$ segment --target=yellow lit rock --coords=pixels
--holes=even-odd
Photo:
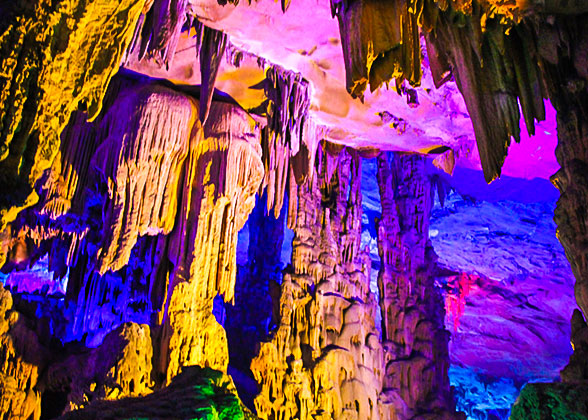
[[[46,169],[50,167],[59,147],[59,135],[67,123],[71,114],[81,103],[86,106],[90,120],[100,112],[102,98],[111,77],[117,71],[121,57],[133,34],[134,28],[143,6],[143,1],[124,0],[108,1],[59,1],[39,0],[20,11],[12,11],[17,16],[0,36],[0,174],[0,189],[7,192],[8,188],[16,192],[0,201],[0,228],[10,220],[10,208],[35,204],[31,197],[31,187]]]

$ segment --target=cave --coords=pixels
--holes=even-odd
[[[0,420],[80,419],[333,420],[588,420],[588,48],[588,1],[579,0],[17,0],[0,4],[0,416]]]

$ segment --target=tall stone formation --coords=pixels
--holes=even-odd
[[[317,154],[316,174],[295,188],[297,203],[294,229],[292,268],[284,274],[281,286],[279,325],[270,342],[262,343],[258,357],[252,361],[251,370],[262,388],[255,400],[258,415],[263,419],[341,419],[345,418],[382,419],[379,397],[382,381],[382,350],[374,323],[377,304],[369,288],[369,273],[371,265],[368,253],[360,248],[361,223],[360,160],[356,151],[323,142]]]
[[[170,239],[168,255],[174,268],[168,288],[169,299],[162,336],[162,352],[170,351],[160,362],[167,365],[167,382],[179,373],[181,366],[198,365],[226,371],[228,362],[228,352],[225,333],[212,314],[213,300],[220,293],[227,302],[233,302],[236,273],[236,257],[237,233],[242,228],[255,204],[255,196],[263,176],[263,170],[257,125],[248,115],[233,105],[213,103],[204,131],[205,138],[192,146],[188,165],[185,171],[185,181],[180,215]]]
[[[382,208],[382,218],[377,222],[378,236],[378,247],[381,263],[378,279],[382,317],[382,339],[384,350],[384,377],[382,400],[392,419],[402,420],[415,418],[456,419],[455,406],[448,379],[449,357],[448,351],[449,333],[444,326],[444,304],[440,292],[434,285],[434,278],[431,273],[436,259],[428,236],[430,215],[432,204],[431,186],[425,172],[425,159],[420,155],[382,154],[378,158],[378,170],[377,174]]]
[[[576,353],[570,358],[570,363],[562,372],[562,380],[570,382],[588,380],[588,363],[586,357],[588,353],[588,329],[584,320],[588,313],[588,251],[585,244],[588,239],[587,215],[588,211],[588,52],[588,13],[578,16],[558,16],[554,20],[542,23],[545,28],[544,36],[539,43],[538,50],[545,70],[549,94],[557,111],[558,145],[556,149],[556,156],[561,169],[552,176],[552,181],[559,189],[561,194],[556,207],[554,219],[558,226],[558,236],[564,248],[576,279],[575,290],[576,301],[582,313],[576,311],[572,318],[572,342]]]

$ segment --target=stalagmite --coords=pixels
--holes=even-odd
[[[422,416],[438,419],[451,419],[456,418],[454,401],[450,391],[447,372],[449,365],[448,348],[449,334],[443,326],[444,312],[443,302],[439,291],[434,288],[434,279],[431,273],[434,262],[434,254],[428,238],[430,212],[432,205],[431,187],[424,171],[424,158],[420,156],[395,154],[389,163],[389,155],[383,154],[378,157],[378,181],[382,206],[382,217],[378,224],[378,246],[381,262],[381,267],[378,277],[382,315],[382,331],[385,354],[384,389],[382,399],[391,419],[402,420]]]
[[[203,369],[196,366],[192,366],[183,370],[181,374],[174,378],[169,386],[140,398],[130,398],[119,401],[99,401],[91,405],[87,409],[67,413],[57,419],[62,420],[97,420],[106,418],[114,420],[135,419],[182,419],[205,420],[258,420],[240,401],[234,384],[230,377],[223,373],[207,368]]]
[[[141,396],[152,392],[154,383],[151,378],[152,372],[152,358],[153,352],[149,326],[130,323],[126,323],[109,333],[99,347],[83,354],[74,354],[59,362],[52,364],[48,370],[47,388],[58,390],[62,389],[69,390],[65,410],[70,411],[85,407],[93,401],[98,400],[112,400],[128,397]]]
[[[382,352],[374,322],[377,305],[369,289],[370,260],[368,254],[359,247],[361,231],[360,161],[357,153],[349,149],[342,149],[324,143],[319,152],[317,176],[308,179],[297,188],[298,204],[292,260],[293,271],[285,273],[281,286],[279,326],[270,342],[262,343],[259,354],[252,362],[251,369],[262,390],[255,400],[258,415],[263,419],[357,418],[362,419],[380,419],[379,395],[382,378]]]

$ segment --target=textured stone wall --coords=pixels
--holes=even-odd
[[[197,365],[227,372],[228,352],[225,331],[212,314],[213,300],[220,293],[228,303],[234,300],[237,236],[253,207],[263,176],[259,127],[251,117],[236,105],[213,102],[204,128],[198,120],[198,101],[186,93],[140,77],[117,77],[108,93],[105,111],[94,123],[87,123],[85,113],[75,114],[62,136],[61,151],[39,186],[41,202],[21,213],[3,234],[8,269],[33,263],[44,254],[49,254],[50,266],[58,277],[67,275],[69,279],[63,320],[65,335],[54,337],[63,340],[80,339],[84,345],[100,346],[86,353],[74,347],[63,351],[64,360],[52,353],[44,388],[65,395],[65,408],[74,409],[87,406],[92,401],[143,395],[169,383],[186,366]],[[13,414],[22,409],[38,410],[40,395],[35,389],[36,378],[27,381],[18,388],[36,401],[7,410]],[[41,367],[35,363],[29,368],[35,371]],[[0,398],[8,398],[4,391]]]
[[[0,136],[0,190],[7,192],[0,197],[0,229],[14,219],[21,208],[34,204],[38,198],[32,187],[46,169],[50,167],[59,148],[59,136],[74,111],[83,103],[90,118],[95,118],[101,109],[103,97],[111,77],[116,72],[124,51],[130,42],[144,1],[49,1],[41,0],[32,2],[13,2],[2,7],[2,20],[0,27]]]

